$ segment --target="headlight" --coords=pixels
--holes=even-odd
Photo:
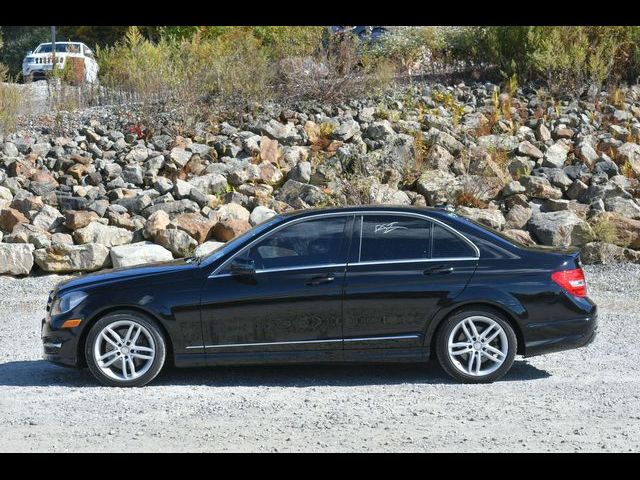
[[[82,302],[88,295],[87,293],[79,291],[75,291],[64,294],[59,297],[55,299],[51,311],[51,315],[57,315],[68,312],[74,308]]]

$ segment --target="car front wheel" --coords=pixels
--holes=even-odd
[[[503,317],[496,312],[478,309],[460,311],[447,319],[439,331],[436,341],[437,355],[440,363],[445,371],[454,378],[465,383],[489,383],[501,378],[512,366],[517,348],[517,338],[513,329]]]
[[[105,385],[123,387],[131,387],[142,386],[150,382],[158,375],[165,361],[166,353],[166,345],[162,332],[156,324],[145,317],[135,312],[117,312],[108,315],[97,321],[90,330],[85,347],[85,353],[88,367],[95,377]]]

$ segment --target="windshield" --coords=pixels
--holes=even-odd
[[[248,230],[244,233],[227,242],[223,245],[206,256],[197,259],[201,261],[205,259],[208,261],[214,261],[222,257],[233,250],[240,245],[249,241],[260,234],[274,224],[279,222],[282,218],[280,215],[276,215]]]
[[[80,53],[80,44],[66,43],[55,43],[55,51],[60,52],[73,53],[71,52]],[[47,44],[42,44],[36,49],[34,53],[52,53],[52,43],[45,43]]]

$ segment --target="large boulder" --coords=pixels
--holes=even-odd
[[[288,123],[284,124],[274,119],[271,119],[264,125],[261,128],[262,133],[273,139],[277,140],[284,145],[290,145],[301,139],[293,123]]]
[[[456,213],[460,215],[488,226],[495,229],[500,230],[505,226],[505,218],[499,209],[486,209],[466,207],[461,207],[457,209]]]
[[[65,221],[65,216],[60,213],[57,209],[48,205],[44,205],[42,209],[34,216],[32,220],[32,224],[44,230],[51,231],[55,230],[59,226]]]
[[[25,275],[29,274],[33,266],[34,260],[33,256],[34,246],[30,244],[18,243],[12,244],[0,243],[0,274],[21,275]]]
[[[596,263],[606,264],[628,262],[640,263],[640,251],[633,250],[610,243],[600,242],[590,242],[581,247],[581,259],[586,264],[598,264]]]
[[[114,268],[126,267],[150,263],[168,261],[173,260],[173,256],[171,252],[160,245],[155,244],[151,242],[139,242],[127,245],[116,246],[111,249],[110,254],[111,260]]]
[[[170,228],[172,229],[160,230],[155,237],[155,241],[173,253],[177,257],[184,257],[189,256],[198,245],[197,241],[184,231],[176,228]]]
[[[96,243],[111,247],[131,243],[133,237],[133,233],[127,229],[103,224],[98,222],[92,222],[88,225],[75,231],[73,235],[76,242],[80,244]]]
[[[65,213],[65,226],[71,230],[77,230],[87,226],[92,222],[98,220],[99,217],[97,213],[93,211],[83,211],[67,210]]]
[[[590,229],[588,224],[573,212],[566,210],[565,211],[547,212],[542,212],[534,213],[529,222],[529,228],[542,245],[557,246],[564,246],[585,244],[588,241]]]
[[[177,217],[173,222],[177,227],[177,228],[186,232],[200,244],[206,241],[209,237],[216,222],[198,213],[186,213]]]
[[[614,197],[604,198],[604,204],[607,211],[614,212],[626,217],[634,219],[640,219],[640,206],[637,202],[630,198]]]
[[[207,241],[197,247],[194,251],[194,255],[201,258],[207,256],[224,245],[224,242],[212,241]]]
[[[508,229],[517,229],[519,230],[524,228],[528,222],[532,215],[532,208],[518,204],[514,204],[509,210],[505,216],[505,227]]]
[[[61,273],[79,271],[94,271],[110,266],[109,248],[101,244],[93,243],[81,245],[72,245],[57,243],[47,248],[34,250],[35,263],[44,271]]]
[[[257,225],[276,215],[276,212],[273,210],[264,206],[259,205],[254,208],[250,215],[249,220],[250,224],[253,226]]]
[[[593,226],[596,232],[610,232],[605,236],[610,236],[613,243],[624,247],[628,247],[635,250],[640,249],[640,220],[636,220],[625,217],[613,212],[602,212],[591,217],[590,222]]]
[[[423,172],[416,182],[416,191],[425,197],[428,205],[432,206],[444,204],[448,203],[460,188],[459,182],[457,177],[447,171],[437,170],[428,170]]]
[[[525,187],[527,195],[534,198],[545,199],[558,199],[562,198],[562,191],[559,189],[552,186],[546,178],[535,176],[524,176],[519,179],[520,183]]]
[[[547,167],[558,168],[563,167],[567,159],[568,149],[564,143],[558,142],[548,148],[544,155],[543,166]]]
[[[213,235],[215,239],[222,242],[226,242],[232,239],[250,229],[251,225],[247,221],[241,220],[224,220],[216,224],[213,231]]]
[[[205,194],[218,194],[223,193],[228,190],[229,186],[226,179],[222,174],[216,173],[211,173],[209,174],[193,177],[187,182]]]
[[[152,238],[161,230],[166,229],[170,222],[169,214],[162,210],[158,210],[149,216],[144,226],[144,233],[147,238]]]
[[[287,180],[283,186],[276,192],[275,198],[278,200],[283,201],[292,206],[298,199],[313,207],[323,203],[327,200],[327,196],[322,191],[319,187],[313,185],[300,183],[294,180]]]
[[[4,232],[11,233],[16,225],[29,222],[27,218],[19,211],[15,209],[11,208],[8,208],[0,210],[0,229]]]
[[[617,156],[619,161],[623,164],[627,163],[633,171],[635,175],[640,175],[640,145],[635,143],[627,142],[620,146],[617,150]]]

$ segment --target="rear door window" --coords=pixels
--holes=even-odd
[[[432,224],[429,220],[408,216],[384,215],[364,215],[362,221],[361,243],[359,250],[359,261],[364,262],[373,262],[403,260],[422,260],[429,259],[431,254],[431,230]]]

